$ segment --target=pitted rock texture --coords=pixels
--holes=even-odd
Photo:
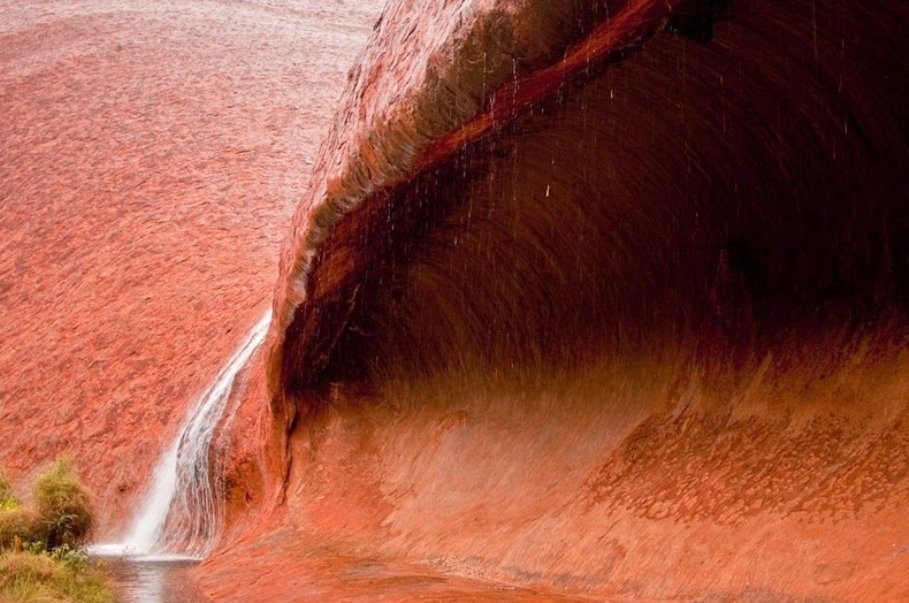
[[[0,266],[0,463],[18,477],[61,453],[74,456],[100,501],[101,538],[118,534],[162,451],[172,438],[189,404],[209,383],[268,304],[276,272],[279,241],[303,187],[349,67],[378,16],[378,2],[346,1],[315,5],[296,2],[134,2],[61,0],[49,2],[0,1]]]

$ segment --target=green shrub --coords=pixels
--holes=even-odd
[[[88,491],[72,468],[72,463],[67,458],[57,459],[54,465],[39,477],[35,484],[34,493],[34,503],[40,522],[47,549],[51,550],[64,545],[75,546],[84,542],[90,534],[93,522],[93,511]]]
[[[42,523],[36,513],[28,508],[16,508],[0,509],[0,549],[7,549],[37,541],[43,547],[46,541],[46,536],[42,528]]]

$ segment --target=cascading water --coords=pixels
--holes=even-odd
[[[203,557],[208,553],[220,526],[221,519],[217,505],[223,485],[212,473],[211,444],[218,425],[232,417],[225,415],[237,375],[264,340],[271,318],[269,310],[252,329],[244,342],[189,411],[183,427],[162,457],[155,471],[149,492],[125,539],[121,543],[95,545],[89,549],[94,555],[149,557],[182,559]]]

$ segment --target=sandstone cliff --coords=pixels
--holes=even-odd
[[[898,2],[539,2],[392,2],[356,65],[283,250],[269,354],[266,500],[278,501],[269,528],[240,535],[207,568],[212,589],[235,556],[256,556],[254,590],[289,584],[300,593],[490,594],[668,598],[829,597],[895,599],[906,597],[909,464],[906,182],[906,6]]]

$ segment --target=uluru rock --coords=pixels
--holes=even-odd
[[[905,597],[906,488],[909,468],[905,178],[897,167],[907,159],[904,63],[907,10],[886,0],[868,3],[626,2],[619,3],[453,2],[427,9],[417,3],[393,2],[354,71],[284,246],[268,360],[274,462],[287,468],[272,485],[281,518],[259,540],[250,532],[230,552],[250,553],[279,535],[286,544],[263,555],[255,573],[297,560],[301,593],[475,594],[520,586],[522,594],[654,598],[826,597],[888,599]],[[429,569],[444,577],[439,585],[423,585]],[[408,591],[402,574],[424,586]],[[216,556],[208,571],[231,565]]]
[[[0,460],[22,473],[36,460],[70,449],[100,469],[95,484],[113,534],[155,459],[176,430],[184,411],[269,302],[275,314],[265,346],[245,370],[235,421],[223,430],[226,527],[211,556],[192,572],[201,590],[215,600],[422,599],[771,599],[900,600],[909,598],[909,416],[909,212],[906,207],[908,7],[896,0],[830,2],[453,0],[435,3],[394,0],[385,7],[348,3],[303,8],[292,2],[178,4],[180,27],[149,9],[93,13],[80,4],[54,3],[47,14],[9,6],[2,104],[4,223],[5,338]],[[37,41],[49,31],[61,42],[50,52]]]

